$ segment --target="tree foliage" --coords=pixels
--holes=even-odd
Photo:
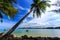
[[[13,2],[16,3],[16,1],[14,0],[0,0],[0,12],[1,10],[0,14],[0,18],[4,18],[3,17],[2,13],[10,17],[14,17],[16,13],[18,10],[14,8],[12,4]]]
[[[33,11],[33,17],[34,17],[36,13],[37,17],[41,16],[41,13],[46,11],[46,7],[50,7],[50,4],[48,2],[41,0],[33,0],[33,4],[31,4],[31,8]]]

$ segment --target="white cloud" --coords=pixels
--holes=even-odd
[[[50,0],[52,5],[54,3],[57,1],[57,0]]]
[[[17,4],[16,3],[14,7],[18,9],[25,10],[27,10],[28,12],[29,8],[25,8]]]
[[[46,25],[47,26],[48,25],[52,26],[52,25],[57,26],[60,25],[60,24],[57,23],[60,22],[60,15],[52,12],[47,12],[48,13],[42,14],[42,17],[41,18],[35,18],[34,19],[27,23],[37,23],[37,24]],[[54,20],[50,20],[50,19],[54,19]],[[54,22],[56,22],[54,23]],[[56,24],[55,24],[56,23]]]
[[[2,22],[4,23],[0,23],[0,29],[7,29],[13,27],[14,24],[15,26],[15,22]]]
[[[24,19],[23,23],[25,23],[29,20],[26,19]]]
[[[33,17],[33,12],[31,12],[28,17]]]

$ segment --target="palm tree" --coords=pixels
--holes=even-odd
[[[17,9],[16,9],[12,6],[12,2],[15,2],[16,4],[15,0],[0,0],[0,17],[2,22],[3,15],[1,14],[4,14],[8,16],[8,19],[10,17],[14,17],[17,11]]]
[[[41,12],[45,12],[47,6],[50,7],[50,5],[45,1],[37,0],[33,0],[33,3],[31,5],[30,11],[21,19],[8,31],[3,37],[8,37],[19,25],[20,24],[21,24],[24,19],[32,12],[33,12],[33,17],[36,13],[37,17],[41,16]]]
[[[1,22],[3,22],[2,17],[3,19],[3,14],[7,15],[8,18],[12,17],[13,19],[15,15],[18,10],[16,9],[12,6],[12,2],[16,3],[16,1],[14,0],[0,0],[0,18]]]

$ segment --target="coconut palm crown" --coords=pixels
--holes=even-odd
[[[47,1],[39,0],[33,0],[33,4],[31,4],[31,8],[33,12],[33,17],[34,17],[36,13],[37,17],[41,16],[41,13],[46,11],[46,7],[50,7],[50,5]]]

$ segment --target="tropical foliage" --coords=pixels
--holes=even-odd
[[[41,13],[46,11],[46,7],[50,7],[50,5],[47,1],[37,0],[33,0],[33,4],[31,6],[33,13],[33,17],[36,13],[37,17],[41,16]]]
[[[9,17],[14,17],[16,13],[18,10],[13,7],[12,5],[13,1],[15,3],[17,2],[14,0],[0,0],[0,18],[3,18],[3,15],[1,14],[4,14],[8,16]]]

